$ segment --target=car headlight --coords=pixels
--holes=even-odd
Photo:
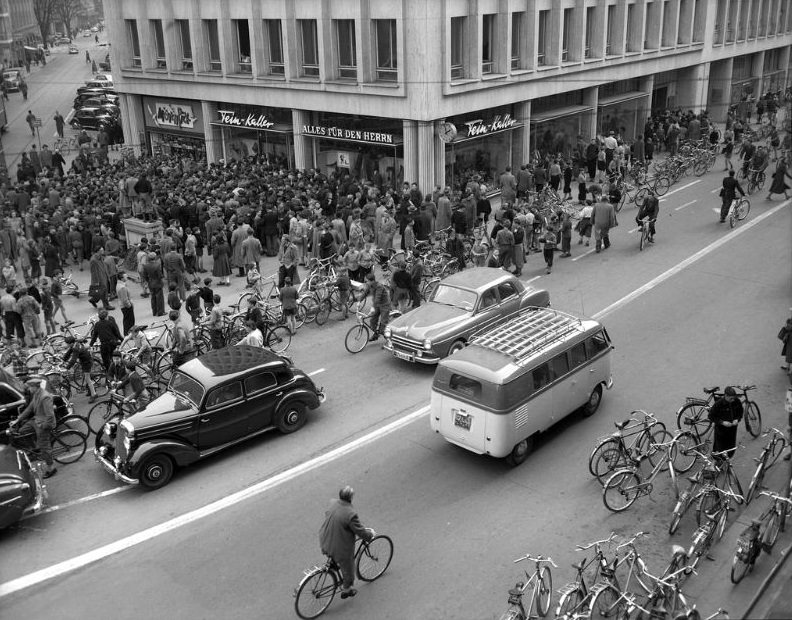
[[[429,338],[423,340],[423,348],[428,351],[432,349],[432,342]]]
[[[115,436],[117,429],[116,423],[108,422],[103,426],[103,432],[106,436],[111,437]]]
[[[386,338],[390,338],[391,336],[391,329],[390,327],[386,327],[384,331],[384,337]]]

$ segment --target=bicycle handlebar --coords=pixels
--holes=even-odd
[[[623,547],[633,545],[636,539],[645,536],[649,536],[649,534],[643,531],[639,531],[630,539],[618,545],[616,548],[618,550]]]
[[[768,491],[761,491],[759,495],[764,495],[769,497],[776,501],[780,500],[791,505],[792,507],[792,498],[788,498],[780,495],[774,492]]]
[[[559,568],[549,556],[545,558],[544,556],[533,557],[529,555],[524,556],[519,558],[513,561],[513,563],[517,563],[524,560],[532,561],[538,563],[542,563],[542,562],[551,564],[555,568]]]
[[[577,550],[587,550],[595,546],[606,543],[611,543],[616,536],[615,532],[612,532],[608,539],[605,539],[589,543],[589,544],[581,546],[582,545],[576,545]]]
[[[784,433],[775,427],[770,427],[767,431],[762,434],[763,437],[767,437],[771,434],[784,436]]]

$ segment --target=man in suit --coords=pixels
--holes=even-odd
[[[148,259],[143,271],[144,276],[149,288],[151,297],[150,297],[152,312],[154,318],[165,315],[164,306],[163,281],[163,276],[162,263],[155,251],[148,254]]]
[[[165,254],[162,262],[163,268],[167,276],[169,284],[175,282],[180,300],[184,301],[185,297],[184,272],[187,271],[183,257],[176,251],[176,247],[172,246],[169,251]]]
[[[599,197],[592,210],[591,222],[595,232],[596,252],[599,253],[604,245],[605,250],[610,247],[609,234],[609,229],[617,224],[614,207],[605,197]]]
[[[724,223],[732,202],[736,197],[737,190],[742,196],[746,195],[735,176],[735,172],[732,168],[723,180],[721,194],[722,202],[720,214],[720,223]]]

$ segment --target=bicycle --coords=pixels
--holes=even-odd
[[[636,501],[638,497],[651,494],[653,490],[653,483],[662,470],[667,468],[675,491],[675,497],[679,498],[679,493],[674,465],[676,440],[672,440],[661,444],[654,444],[656,448],[663,448],[665,452],[664,456],[656,463],[646,479],[642,479],[640,472],[640,464],[617,470],[610,476],[603,488],[603,502],[607,509],[613,512],[620,512],[626,510]]]
[[[716,397],[723,396],[718,386],[710,388],[703,388],[704,393],[708,395],[707,399],[702,399],[695,397],[686,397],[686,403],[677,412],[677,426],[680,430],[688,426],[700,444],[707,439],[713,424],[709,418],[709,411]],[[743,403],[744,411],[743,419],[747,431],[754,437],[758,437],[761,433],[761,414],[757,403],[748,399],[747,392],[756,389],[756,385],[747,385],[743,386],[735,385],[734,388],[743,392],[738,395]]]
[[[53,147],[56,150],[60,150],[64,155],[68,155],[71,150],[78,150],[79,148],[77,140],[75,136],[66,137],[60,138],[55,139]]]
[[[729,208],[728,217],[730,228],[734,228],[736,224],[736,221],[742,221],[747,217],[750,211],[750,201],[744,197],[740,197],[733,200]]]
[[[315,618],[324,613],[331,603],[342,582],[342,576],[339,568],[332,558],[328,558],[323,566],[315,566],[307,571],[294,592],[296,614],[305,620]],[[357,577],[363,581],[372,582],[379,578],[387,569],[392,559],[393,551],[393,542],[387,535],[377,535],[367,542],[359,539],[355,553],[355,569]]]
[[[57,426],[51,432],[52,459],[59,464],[71,464],[82,458],[87,448],[87,439],[82,433],[71,429],[62,429]],[[38,451],[35,433],[18,434],[12,427],[6,430],[10,446],[22,450],[32,459],[38,459]]]
[[[535,558],[528,555],[515,559],[514,563],[527,560],[535,563],[535,569],[531,575],[525,569],[526,582],[519,581],[508,592],[509,609],[500,616],[500,620],[529,620],[536,617],[533,613],[534,605],[536,605],[536,610],[541,617],[545,617],[551,605],[552,597],[552,574],[549,566],[542,566],[542,564],[549,564],[557,568],[551,557],[545,558],[541,555]],[[523,597],[527,589],[532,586],[531,595],[527,607],[523,603]]]
[[[746,494],[745,499],[746,504],[750,504],[753,498],[762,485],[766,471],[772,467],[777,461],[786,447],[787,443],[784,433],[776,428],[772,428],[763,435],[765,436],[772,435],[763,449],[759,458],[754,458],[757,467],[753,475]]]
[[[589,458],[589,471],[603,484],[603,479],[617,469],[627,467],[634,463],[639,461],[641,457],[646,456],[651,460],[655,452],[651,447],[654,444],[664,443],[670,435],[666,430],[664,424],[658,421],[653,414],[640,410],[635,410],[630,413],[630,418],[621,422],[614,423],[617,430],[607,437],[599,440]],[[635,419],[637,414],[643,414],[643,420]],[[634,437],[628,444],[624,439],[628,437]]]
[[[711,485],[710,490],[718,496],[719,500],[713,511],[705,513],[706,520],[704,524],[700,525],[692,537],[690,549],[686,554],[686,560],[684,568],[688,571],[694,570],[703,555],[707,554],[716,536],[720,540],[725,530],[726,523],[731,507],[731,499],[741,502],[743,498],[729,491],[724,490]],[[692,564],[689,562],[693,558]]]
[[[760,191],[763,189],[766,179],[765,171],[751,168],[748,172],[747,194],[752,195],[756,191]]]
[[[99,435],[103,426],[108,422],[118,419],[123,419],[136,412],[136,402],[134,399],[124,403],[124,395],[117,392],[120,382],[112,382],[112,389],[109,399],[94,404],[89,411],[87,417],[90,430],[94,435]]]
[[[564,616],[569,617],[588,610],[586,606],[590,598],[592,589],[599,579],[601,574],[610,574],[615,570],[616,559],[609,562],[602,550],[602,545],[606,544],[610,545],[616,536],[614,532],[607,539],[595,541],[586,545],[576,545],[577,551],[586,551],[594,547],[594,556],[587,562],[585,558],[572,565],[577,573],[575,581],[564,586],[559,591],[559,601],[555,613],[556,617]],[[591,565],[595,565],[593,577],[587,582],[585,572]]]
[[[345,338],[345,347],[349,353],[356,354],[363,350],[374,334],[377,333],[377,326],[371,323],[371,319],[372,315],[366,314],[358,307],[355,312],[357,323],[347,331]],[[395,310],[391,310],[389,316],[393,318],[401,314]]]
[[[640,228],[639,243],[639,251],[642,251],[651,242],[653,242],[651,232],[651,225],[655,222],[655,218],[650,220],[641,220]]]
[[[763,491],[759,494],[771,497],[771,503],[758,519],[754,519],[751,524],[739,535],[732,563],[731,572],[731,582],[737,584],[742,580],[746,573],[753,569],[754,564],[763,550],[769,555],[777,539],[779,531],[784,531],[787,516],[792,508],[792,500],[771,492]]]
[[[675,505],[668,531],[670,535],[676,533],[682,518],[692,506],[696,504],[697,524],[700,524],[700,516],[702,512],[702,503],[710,485],[716,485],[721,472],[717,465],[703,453],[697,452],[698,456],[704,460],[706,464],[694,476],[688,477],[691,486],[681,493]]]

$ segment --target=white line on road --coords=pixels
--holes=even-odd
[[[530,283],[542,277],[541,275],[538,275],[525,281],[525,285],[526,284]]]
[[[52,512],[84,503],[97,499],[123,492],[136,488],[131,485],[126,485],[124,486],[116,487],[67,502],[60,504],[50,506],[35,515],[30,515],[23,518],[26,519],[38,515]]]
[[[342,446],[231,495],[147,529],[91,551],[4,583],[0,584],[0,598],[4,597],[86,566],[216,513],[274,488],[343,456],[347,455],[410,424],[428,413],[428,404]],[[591,316],[598,320],[633,301],[739,235],[749,230],[791,203],[792,200],[786,200],[755,219],[717,240],[642,286]]]
[[[313,376],[320,373],[324,372],[327,369],[323,368],[321,368],[308,373],[309,376]]]
[[[715,188],[711,190],[710,189],[710,193],[714,193],[719,192],[721,188]]]
[[[572,257],[572,262],[574,262],[581,258],[585,257],[593,252],[595,252],[595,248],[590,248],[592,249],[588,250],[582,254],[573,258]]]
[[[701,182],[701,181],[702,180],[698,179],[665,194],[664,198],[667,199],[667,197],[694,185]]]
[[[697,200],[694,200],[675,208],[675,211],[678,211],[697,202]]]

